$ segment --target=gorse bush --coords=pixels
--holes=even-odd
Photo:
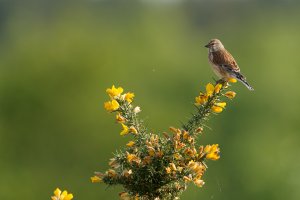
[[[120,133],[121,136],[128,136],[132,139],[122,149],[116,152],[109,162],[110,168],[105,173],[97,172],[90,180],[95,183],[102,182],[110,186],[115,185],[123,185],[124,191],[119,194],[121,199],[139,199],[143,200],[160,199],[179,199],[180,194],[187,189],[188,183],[193,183],[199,187],[203,187],[204,182],[202,178],[207,168],[206,160],[218,160],[220,157],[220,149],[218,144],[206,145],[196,145],[196,140],[198,135],[203,133],[205,122],[211,114],[221,113],[225,109],[226,103],[221,100],[224,97],[231,99],[235,97],[235,92],[228,90],[229,84],[223,80],[219,80],[214,84],[209,83],[206,85],[205,92],[201,92],[195,99],[195,112],[186,123],[179,128],[170,127],[170,133],[157,134],[149,132],[139,117],[140,107],[133,105],[134,93],[124,93],[123,88],[113,86],[105,91],[109,96],[110,100],[104,103],[104,108],[108,111],[116,114],[116,120],[120,125],[122,129]]]

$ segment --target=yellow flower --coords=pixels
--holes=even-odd
[[[120,194],[119,192],[119,196],[121,200],[131,200],[132,199],[130,195],[129,194],[125,192],[121,192]]]
[[[215,87],[214,93],[215,92],[217,95],[219,93],[222,87],[222,84],[218,83]]]
[[[170,167],[166,167],[165,169],[167,174],[170,174],[171,172],[171,168]]]
[[[196,162],[191,164],[189,163],[188,167],[195,172],[197,178],[201,178],[203,174],[206,169],[205,165],[202,164],[198,162]]]
[[[188,176],[184,176],[183,179],[185,182],[189,182],[193,180]]]
[[[179,171],[181,173],[184,168],[179,166],[178,168],[177,166],[177,171]]]
[[[187,139],[189,136],[188,132],[184,130],[183,133],[182,137],[183,135],[183,139]]]
[[[228,82],[235,83],[238,81],[234,78],[230,78],[229,77]]]
[[[148,145],[148,152],[149,156],[153,157],[155,154],[155,149],[153,147],[149,147]]]
[[[54,200],[69,200],[73,199],[73,196],[70,192],[68,195],[68,193],[65,189],[62,193],[61,191],[58,187],[54,192],[54,195],[56,196],[52,196],[51,199]]]
[[[116,171],[112,169],[110,169],[105,173],[110,177],[115,178],[117,175]]]
[[[179,149],[177,150],[181,149],[186,146],[185,143],[177,141],[175,141],[174,144],[175,149]]]
[[[129,133],[129,129],[125,124],[121,123],[123,129],[120,134],[121,136],[126,135]]]
[[[200,93],[200,95],[199,96],[195,98],[195,102],[197,102],[194,104],[198,105],[202,105],[207,102],[208,98],[208,96],[204,94]]]
[[[180,129],[178,129],[174,127],[169,127],[169,130],[173,132],[175,134],[179,134],[180,136],[181,132]]]
[[[206,85],[206,92],[208,96],[212,96],[213,92],[214,94],[214,89],[215,89],[213,84],[209,83]]]
[[[132,126],[129,128],[129,132],[134,133],[132,134],[137,134],[138,132],[136,128]]]
[[[113,111],[117,110],[120,106],[118,102],[116,100],[112,100],[112,101],[105,102],[104,104],[104,108],[108,111]]]
[[[133,94],[135,93],[131,93],[129,92],[125,94],[125,100],[130,103],[132,102],[135,95]]]
[[[223,110],[223,108],[218,106],[212,106],[211,110],[216,113],[221,113]]]
[[[126,121],[124,117],[120,115],[122,114],[118,113],[116,116],[116,121],[119,123],[124,123]]]
[[[206,145],[204,149],[204,153],[209,153],[211,151],[212,145]]]
[[[131,147],[136,143],[133,141],[131,141],[127,143],[126,146]]]
[[[217,160],[221,157],[217,154],[215,153],[213,154],[208,154],[206,157],[206,159]]]
[[[194,169],[194,167],[195,167],[197,163],[193,160],[190,160],[188,164],[188,166],[190,169]]]
[[[213,112],[218,113],[222,112],[226,105],[226,102],[218,102],[220,103],[215,103],[214,107],[213,105],[212,107],[213,108],[211,108]]]
[[[205,183],[203,180],[199,179],[195,179],[194,182],[194,184],[198,187],[202,187]]]
[[[97,176],[93,176],[92,178],[91,176],[91,182],[94,183],[98,183],[102,181],[102,179],[101,178]]]
[[[175,164],[173,163],[171,163],[169,164],[171,169],[174,171],[178,170],[177,169]]]
[[[185,154],[191,157],[192,157],[196,156],[197,152],[195,149],[188,148],[187,147],[184,151]]]
[[[150,142],[155,145],[157,144],[159,139],[158,135],[152,133],[151,135]]]
[[[220,108],[225,108],[226,104],[226,102],[218,102],[220,103],[215,103],[215,106],[222,107]]]
[[[131,154],[127,152],[127,161],[130,163],[134,161],[134,162],[139,163],[140,163],[140,159],[134,154]]]
[[[113,84],[112,88],[108,88],[106,91],[112,99],[113,98],[114,98],[118,96],[123,92],[123,88],[121,87],[116,88]]]
[[[182,158],[181,154],[177,153],[173,154],[173,156],[176,160],[180,160]]]
[[[227,98],[232,99],[236,96],[236,93],[232,91],[229,91],[224,94]]]
[[[195,140],[193,137],[189,136],[187,140],[189,143],[193,144]]]
[[[208,145],[204,148],[204,152],[206,155],[206,159],[217,160],[221,157],[220,156],[219,154],[220,150],[218,146],[218,144],[214,144],[212,145]]]
[[[203,174],[206,169],[205,165],[202,164],[198,162],[194,162],[192,159],[188,164],[188,168],[193,171],[196,175],[196,178],[200,179],[201,178]]]

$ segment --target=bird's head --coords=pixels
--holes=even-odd
[[[209,51],[214,52],[214,51],[218,51],[222,49],[224,49],[224,47],[220,40],[216,39],[212,39],[207,45],[204,46],[207,48],[209,48]]]

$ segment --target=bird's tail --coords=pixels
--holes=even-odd
[[[238,73],[236,73],[235,76],[238,80],[246,86],[249,90],[253,91],[254,89],[246,80],[246,79],[242,74]]]

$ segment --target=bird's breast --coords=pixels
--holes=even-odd
[[[227,74],[225,70],[220,66],[215,64],[214,60],[214,56],[213,53],[209,53],[208,58],[210,64],[212,68],[212,69],[216,75],[220,78],[228,77],[227,76]]]

